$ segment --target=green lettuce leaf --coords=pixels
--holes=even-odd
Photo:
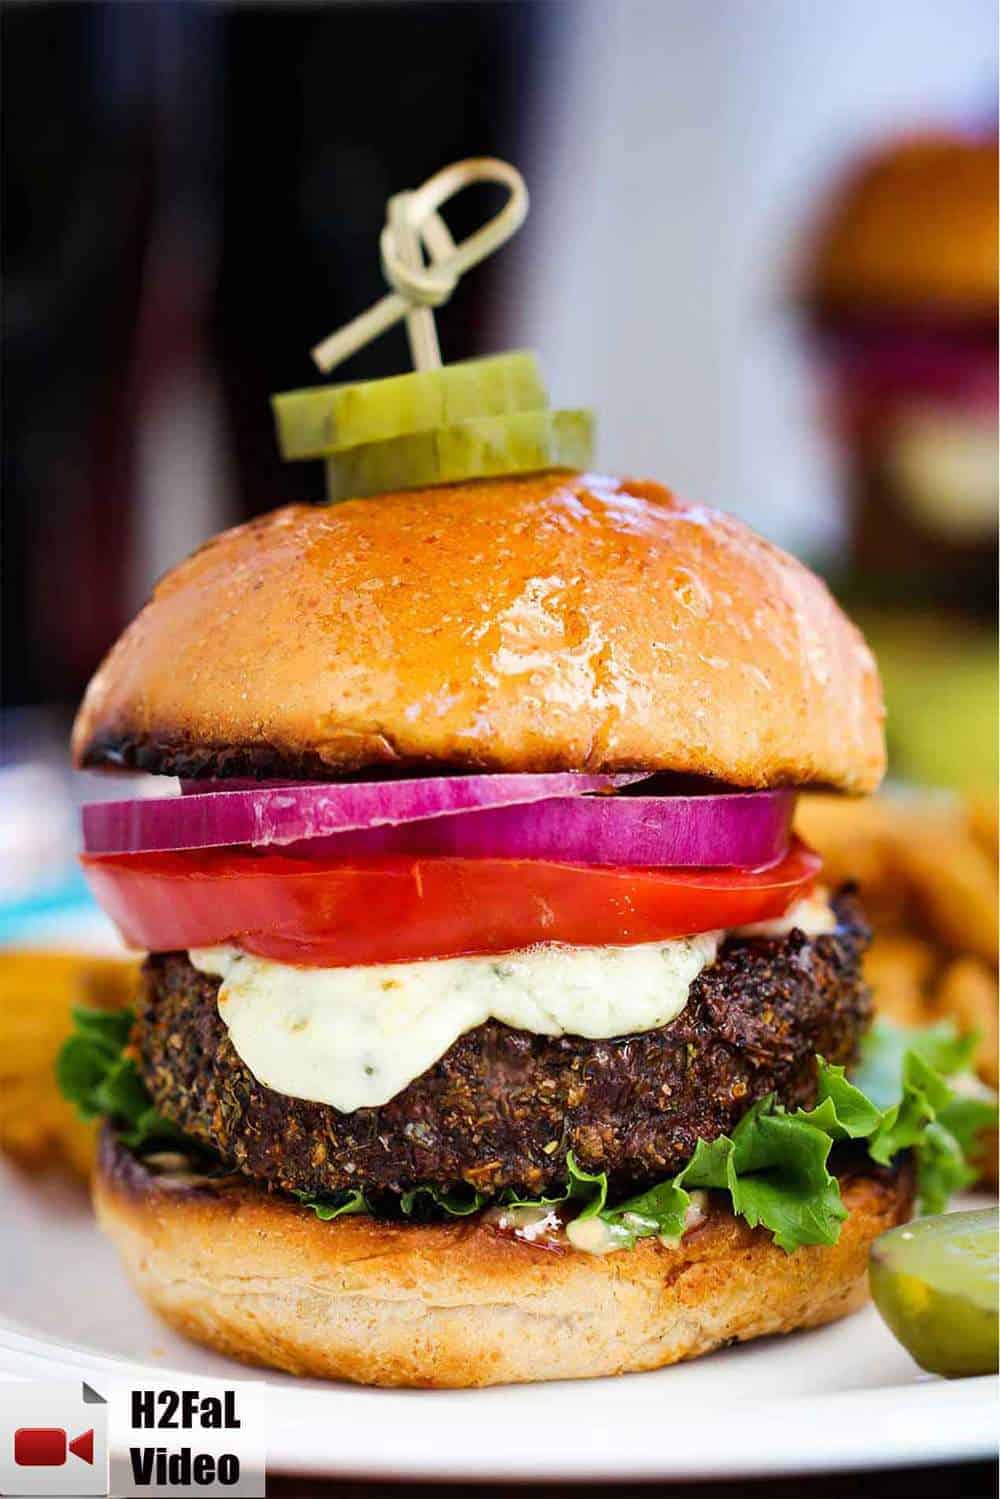
[[[968,1163],[981,1132],[997,1125],[997,1102],[969,1071],[978,1040],[975,1034],[960,1036],[950,1021],[915,1031],[880,1018],[865,1039],[854,1080],[884,1106],[883,1119],[869,1142],[869,1152],[876,1161],[886,1163],[902,1148],[914,1150],[919,1206],[924,1213],[935,1214],[944,1211],[951,1195],[974,1182],[977,1171]],[[956,1076],[963,1091],[955,1092],[945,1079]]]
[[[996,1105],[970,1080],[956,1093],[946,1078],[967,1072],[977,1038],[959,1037],[950,1023],[915,1032],[880,1019],[864,1041],[859,1064],[849,1079],[844,1069],[817,1058],[817,1102],[812,1109],[787,1112],[770,1096],[754,1104],[729,1136],[699,1142],[688,1164],[673,1177],[619,1203],[609,1203],[607,1175],[585,1171],[569,1152],[566,1185],[556,1194],[531,1199],[505,1192],[499,1200],[505,1206],[543,1209],[572,1204],[576,1224],[598,1219],[604,1226],[604,1246],[628,1247],[653,1234],[673,1241],[683,1235],[693,1189],[727,1192],[732,1210],[752,1225],[766,1228],[779,1246],[789,1252],[805,1244],[835,1244],[846,1212],[827,1160],[836,1141],[865,1141],[872,1160],[887,1165],[903,1150],[913,1151],[922,1211],[942,1212],[950,1195],[975,1179],[967,1157],[981,1131],[997,1121]],[[74,1010],[75,1031],[62,1048],[57,1068],[60,1087],[87,1119],[104,1114],[114,1120],[124,1144],[140,1149],[182,1138],[180,1131],[156,1112],[134,1063],[123,1053],[133,1024],[131,1011]],[[420,1185],[401,1195],[400,1211],[417,1220],[475,1215],[488,1201],[473,1187]],[[372,1211],[361,1190],[325,1196],[293,1194],[323,1221]]]
[[[984,1089],[983,1095],[963,1096],[954,1095],[940,1111],[937,1122],[951,1134],[964,1156],[974,1155],[981,1142],[979,1138],[983,1132],[997,1124],[997,1103],[989,1094],[989,1090]]]
[[[321,1221],[331,1221],[342,1216],[358,1214],[368,1214],[370,1210],[362,1191],[346,1192],[329,1197],[318,1197],[303,1191],[294,1191],[293,1194],[303,1206],[310,1208]]]
[[[134,1020],[132,1010],[109,1012],[85,1008],[73,1008],[72,1015],[75,1029],[61,1049],[56,1066],[57,1081],[63,1094],[74,1103],[85,1120],[104,1115],[114,1122],[124,1143],[133,1148],[143,1148],[158,1143],[174,1142],[181,1138],[181,1131],[157,1112],[133,1061],[123,1054]]]
[[[480,1211],[486,1204],[488,1199],[470,1186],[457,1186],[447,1189],[440,1189],[432,1184],[418,1186],[401,1195],[400,1210],[407,1216],[423,1220],[433,1216],[436,1209],[450,1216],[465,1217]]]
[[[631,1247],[643,1233],[666,1232],[668,1223],[672,1221],[667,1199],[677,1197],[672,1183],[667,1182],[614,1207],[607,1205],[608,1185],[606,1172],[592,1173],[582,1168],[571,1151],[566,1156],[567,1182],[563,1190],[554,1194],[532,1199],[510,1192],[501,1195],[501,1204],[516,1209],[546,1209],[571,1203],[578,1204],[572,1222],[584,1224],[593,1219],[601,1219],[607,1231],[606,1237],[617,1247]],[[687,1196],[683,1193],[685,1209]]]
[[[932,1069],[945,1077],[970,1071],[978,1039],[975,1034],[960,1036],[950,1021],[919,1029],[906,1027],[880,1016],[862,1040],[859,1062],[853,1070],[853,1083],[880,1108],[886,1109],[900,1098],[906,1053],[916,1054]]]
[[[582,1203],[578,1216],[587,1218],[595,1216],[604,1209],[607,1197],[607,1179],[605,1173],[590,1173],[580,1168],[571,1150],[566,1157],[568,1177],[564,1189],[552,1195],[535,1198],[524,1198],[513,1192],[503,1194],[502,1201],[505,1206],[532,1208],[545,1208],[563,1204],[571,1200]]]
[[[655,1235],[678,1240],[684,1230],[690,1195],[674,1180],[665,1181],[615,1206],[601,1210],[599,1215],[611,1231],[613,1239],[623,1247],[632,1247],[639,1238]]]
[[[679,1185],[728,1191],[733,1211],[754,1227],[761,1225],[771,1231],[778,1246],[789,1251],[804,1244],[835,1244],[845,1214],[837,1181],[827,1170],[827,1159],[835,1137],[800,1114],[788,1114],[775,1107],[772,1096],[755,1104],[737,1125],[731,1137],[724,1136],[710,1143],[700,1142],[691,1161],[674,1180]]]
[[[777,1245],[789,1252],[806,1244],[835,1244],[846,1213],[836,1178],[828,1170],[828,1156],[835,1141],[865,1141],[874,1161],[888,1165],[902,1150],[913,1150],[921,1210],[940,1213],[951,1194],[975,1178],[965,1156],[979,1132],[997,1119],[995,1103],[954,1094],[944,1076],[967,1070],[976,1038],[960,1038],[948,1023],[922,1033],[879,1022],[864,1043],[860,1065],[850,1080],[844,1068],[817,1058],[817,1103],[812,1109],[786,1112],[769,1097],[755,1103],[729,1136],[699,1142],[690,1161],[676,1176],[624,1202],[608,1206],[606,1176],[584,1173],[570,1155],[566,1160],[570,1175],[564,1194],[517,1202],[521,1206],[547,1207],[583,1195],[586,1203],[577,1218],[600,1217],[615,1244],[625,1248],[652,1234],[675,1240],[683,1233],[692,1188],[726,1191],[733,1211],[752,1225],[769,1229]]]
[[[917,1053],[909,1050],[904,1057],[901,1090],[896,1101],[884,1110],[876,1128],[869,1137],[869,1153],[876,1162],[887,1165],[900,1151],[917,1147],[926,1129],[950,1100],[952,1095],[945,1078]]]
[[[881,1122],[882,1112],[876,1103],[852,1081],[847,1078],[845,1068],[817,1059],[817,1103],[812,1110],[798,1110],[796,1117],[815,1126],[835,1140],[862,1139],[871,1136]]]

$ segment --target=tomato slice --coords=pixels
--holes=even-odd
[[[94,894],[132,946],[158,951],[233,943],[262,956],[304,966],[347,966],[509,951],[543,941],[580,945],[627,945],[752,923],[780,916],[814,882],[822,861],[797,839],[780,862],[760,870],[583,866],[536,860],[390,856],[346,862],[293,858],[271,851],[236,849],[141,855],[84,856],[83,864]]]

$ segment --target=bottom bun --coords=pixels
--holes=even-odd
[[[654,1369],[756,1337],[824,1324],[853,1312],[867,1300],[867,1253],[874,1237],[910,1216],[913,1192],[911,1168],[844,1172],[840,1186],[848,1213],[836,1246],[809,1246],[789,1255],[731,1213],[713,1193],[705,1220],[672,1249],[655,1238],[604,1256],[518,1240],[477,1219],[437,1224],[390,1223],[356,1215],[323,1223],[308,1209],[236,1177],[195,1177],[169,1156],[154,1157],[156,1169],[138,1161],[105,1131],[94,1184],[96,1212],[144,1299],[168,1324],[191,1339],[246,1362],[301,1374],[385,1386],[464,1387],[608,1375]]]

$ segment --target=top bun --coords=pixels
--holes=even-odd
[[[702,775],[747,788],[811,783],[859,793],[873,790],[883,773],[882,702],[876,667],[861,637],[814,574],[730,516],[681,502],[653,483],[553,472],[518,478],[437,487],[326,506],[290,506],[220,535],[168,574],[92,679],[73,731],[76,765],[129,767],[179,775],[331,778],[372,768],[513,771],[641,769]]]
[[[998,150],[997,140],[936,133],[898,141],[864,162],[844,183],[820,229],[808,282],[808,300],[819,312],[886,313],[917,310],[971,318],[995,314],[997,305],[997,196]]]

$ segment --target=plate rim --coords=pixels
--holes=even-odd
[[[684,1421],[671,1431],[669,1404],[660,1423],[650,1424],[650,1413],[664,1406],[662,1384],[625,1415],[616,1411],[614,1441],[597,1424],[580,1430],[557,1457],[551,1447],[551,1421],[542,1410],[528,1424],[540,1441],[519,1442],[499,1463],[496,1452],[476,1462],[470,1454],[478,1427],[484,1435],[497,1427],[492,1403],[475,1410],[475,1397],[499,1391],[381,1391],[337,1383],[327,1389],[272,1383],[263,1371],[248,1370],[245,1375],[195,1376],[200,1383],[264,1383],[275,1406],[275,1439],[268,1443],[268,1473],[342,1479],[460,1482],[712,1480],[890,1468],[929,1463],[973,1461],[997,1455],[996,1413],[1000,1396],[1000,1377],[990,1375],[959,1381],[940,1381],[929,1376],[914,1383],[751,1400],[725,1412],[726,1444],[718,1443],[719,1413],[688,1398],[674,1408]],[[0,1319],[0,1378],[58,1377],[90,1371],[111,1380],[162,1385],[194,1377],[182,1368],[152,1365],[36,1336]],[[452,1457],[436,1421],[386,1422],[389,1432],[380,1448],[371,1448],[369,1423],[358,1423],[352,1445],[350,1421],[343,1422],[344,1448],[335,1456],[329,1450],[329,1421],[317,1421],[317,1407],[336,1399],[376,1401],[385,1395],[415,1399],[426,1415],[426,1397],[459,1395],[468,1404],[464,1450]],[[706,1449],[699,1445],[714,1434],[716,1441]],[[576,1382],[557,1382],[564,1391]],[[788,1440],[796,1430],[805,1436]]]

